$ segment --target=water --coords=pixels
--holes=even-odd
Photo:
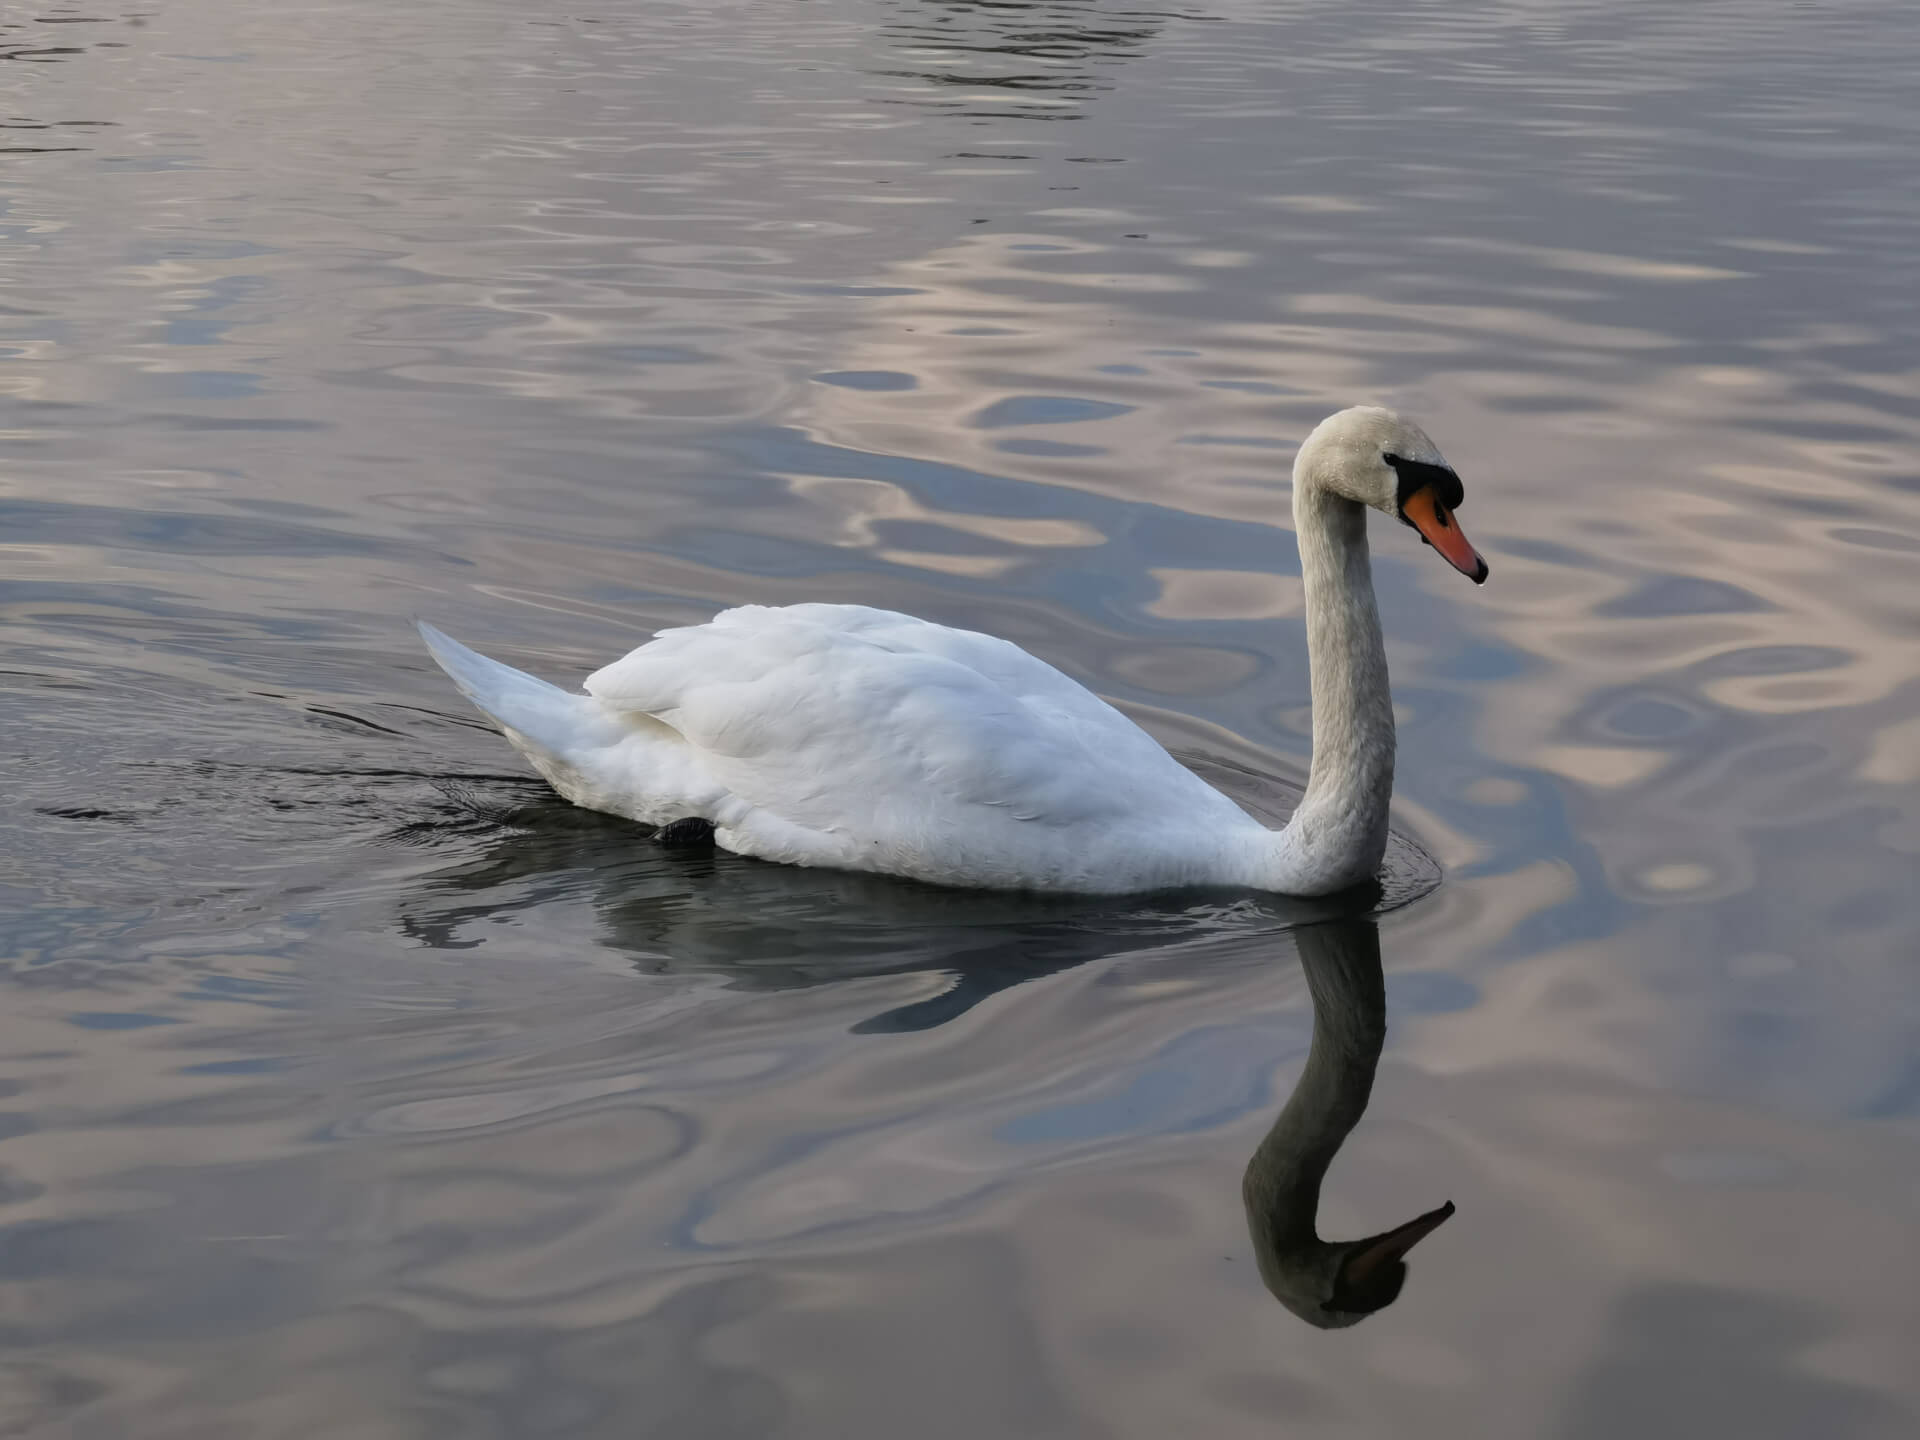
[[[0,1431],[35,1436],[1904,1436],[1920,1425],[1915,1225],[1920,1203],[1920,469],[1918,191],[1920,30],[1907,4],[1657,3],[809,3],[43,4],[3,17],[5,437],[0,492],[8,778],[0,802],[6,1001],[0,1039]],[[557,679],[731,601],[861,600],[1008,635],[1114,698],[1253,806],[1280,809],[1305,766],[1307,681],[1284,467],[1315,419],[1359,399],[1417,415],[1461,470],[1493,582],[1475,591],[1392,525],[1375,525],[1376,563],[1402,724],[1395,870],[1377,922],[1247,897],[1036,905],[663,852],[547,799],[423,657],[409,616]],[[1453,1200],[1392,1305],[1347,1329],[1274,1303],[1255,1252],[1301,1239],[1300,1166],[1356,1124],[1308,1221],[1333,1239],[1371,1235]],[[1276,1150],[1295,1169],[1249,1230],[1242,1172]],[[1364,1002],[1373,946],[1384,965],[1385,1047]]]

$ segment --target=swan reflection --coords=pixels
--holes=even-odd
[[[1321,1238],[1316,1227],[1321,1187],[1337,1153],[1365,1112],[1385,1038],[1385,1001],[1377,925],[1370,915],[1305,926],[1295,934],[1314,1009],[1311,1050],[1295,1089],[1247,1165],[1242,1185],[1249,1230],[1262,1279],[1275,1298],[1296,1316],[1321,1329],[1350,1326],[1397,1300],[1406,1279],[1406,1253],[1455,1212],[1450,1201],[1386,1232],[1343,1242]]]
[[[634,825],[568,806],[537,784],[495,781],[487,793],[461,793],[441,824],[421,826],[412,843],[465,854],[459,861],[417,879],[400,907],[399,928],[412,939],[442,949],[474,945],[502,917],[584,899],[593,912],[597,939],[645,973],[719,973],[739,987],[781,991],[863,977],[944,971],[952,978],[942,993],[871,1016],[854,1027],[861,1032],[923,1030],[948,1022],[999,991],[1101,958],[1190,942],[1264,948],[1285,931],[1368,899],[1354,894],[1318,902],[1243,891],[1192,891],[1117,897],[1079,897],[946,889],[880,876],[772,865],[717,851],[663,851]],[[1298,797],[1297,787],[1222,760],[1188,754],[1185,763],[1266,823],[1283,823]],[[1373,904],[1384,911],[1424,894],[1436,882],[1438,869],[1420,847],[1394,834]]]

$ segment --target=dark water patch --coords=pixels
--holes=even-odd
[[[74,806],[43,806],[34,807],[35,813],[62,819],[81,821],[109,821],[119,823],[128,823],[137,817],[130,814],[92,807]]]
[[[370,555],[392,550],[391,544],[366,535],[310,526],[277,525],[270,522],[216,514],[188,512],[173,513],[10,499],[0,503],[0,519],[16,542],[81,546],[110,544],[130,549],[168,553],[208,555]]]
[[[978,413],[971,422],[980,428],[989,429],[1027,425],[1063,424],[1110,418],[1128,413],[1135,407],[1116,403],[1061,396],[1020,396],[997,401]]]
[[[1641,619],[1696,615],[1749,613],[1770,608],[1765,601],[1742,587],[1726,582],[1691,576],[1668,576],[1647,581],[1625,596],[1597,607],[1595,613],[1608,617]]]
[[[1102,455],[1108,452],[1104,447],[1081,445],[1024,437],[997,440],[994,448],[1002,453],[1048,458],[1082,458]]]
[[[818,382],[843,388],[875,392],[895,392],[916,389],[917,381],[913,375],[889,371],[838,371],[816,374],[813,378]]]
[[[1829,533],[1831,538],[1840,543],[1864,548],[1910,554],[1920,553],[1920,538],[1893,532],[1855,527],[1838,527]]]
[[[1837,647],[1813,645],[1768,645],[1744,647],[1723,651],[1702,663],[1699,669],[1702,674],[1748,676],[1810,673],[1846,666],[1856,658],[1851,652]]]

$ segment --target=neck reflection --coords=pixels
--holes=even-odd
[[[1389,1231],[1355,1240],[1323,1240],[1317,1232],[1317,1216],[1322,1184],[1334,1158],[1366,1110],[1386,1032],[1384,989],[1377,925],[1370,916],[1342,918],[1298,929],[1296,938],[1313,1005],[1314,1021],[1310,1053],[1296,1087],[1247,1165],[1242,1187],[1250,1234],[1263,1281],[1278,1301],[1295,1315],[1320,1329],[1350,1326],[1397,1300],[1406,1277],[1405,1253],[1453,1213],[1451,1201]]]

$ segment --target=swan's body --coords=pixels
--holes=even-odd
[[[1295,465],[1295,496],[1313,677],[1314,757],[1307,793],[1288,827],[1272,832],[1184,768],[1139,727],[1075,681],[1007,641],[857,605],[743,606],[702,625],[667,631],[586,679],[584,693],[566,693],[420,627],[437,661],[562,795],[577,804],[657,825],[693,818],[709,821],[720,846],[771,861],[901,875],[954,886],[1116,893],[1208,884],[1324,895],[1373,877],[1384,852],[1394,753],[1393,716],[1368,564],[1363,503],[1408,513],[1409,497],[1451,480],[1452,495],[1430,497],[1443,518],[1459,486],[1423,433],[1382,410],[1355,410],[1316,429]],[[1406,472],[1427,477],[1408,492]]]

